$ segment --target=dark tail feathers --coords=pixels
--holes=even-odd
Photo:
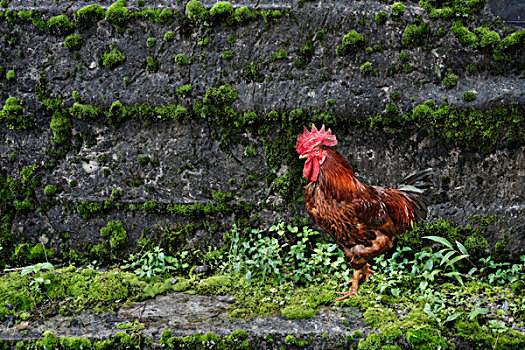
[[[397,189],[406,193],[414,199],[414,205],[418,221],[425,220],[430,202],[428,197],[430,194],[430,190],[432,186],[431,177],[433,174],[433,168],[429,168],[424,170],[416,172],[403,179]]]

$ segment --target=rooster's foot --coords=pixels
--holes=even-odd
[[[351,291],[343,292],[336,292],[337,294],[341,294],[342,296],[334,300],[336,301],[340,301],[345,300],[353,296],[359,297],[357,290],[349,290]]]

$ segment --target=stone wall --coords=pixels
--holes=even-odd
[[[14,131],[1,124],[0,166],[3,174],[21,182],[22,167],[36,165],[37,185],[17,201],[29,200],[29,207],[4,203],[9,229],[16,242],[26,240],[64,249],[83,249],[102,240],[98,231],[110,220],[122,220],[133,244],[142,236],[159,236],[168,226],[178,228],[196,224],[185,242],[203,245],[221,242],[222,234],[235,222],[263,227],[279,221],[298,222],[307,217],[301,202],[301,165],[296,158],[293,141],[307,122],[327,123],[339,138],[338,150],[349,159],[359,175],[371,184],[394,185],[409,173],[429,167],[434,168],[434,194],[429,219],[449,219],[458,224],[479,223],[492,248],[499,241],[506,242],[509,255],[515,259],[524,253],[525,175],[523,33],[503,41],[517,31],[485,10],[468,9],[444,19],[410,1],[397,20],[390,15],[391,5],[376,1],[232,2],[235,9],[245,6],[252,10],[248,17],[214,13],[203,20],[188,17],[185,4],[166,1],[129,2],[122,23],[103,14],[94,22],[81,21],[77,11],[91,2],[41,1],[31,6],[24,1],[10,1],[1,22],[2,48],[0,64],[3,68],[1,102],[16,96],[23,107],[23,116],[35,119],[29,128]],[[451,29],[459,15],[477,41],[463,44]],[[365,39],[344,55],[337,49],[352,29]],[[485,25],[504,40],[481,47],[482,32],[474,30]],[[450,106],[458,124],[433,119],[439,106]],[[116,47],[126,58],[116,65],[104,64],[104,54]],[[64,43],[70,35],[81,35],[82,45],[71,52]],[[433,112],[418,120],[413,112],[426,101]],[[71,124],[54,133],[49,123],[61,118]],[[448,88],[443,81],[448,74],[456,74],[459,83]],[[55,24],[50,18],[65,14],[70,22]],[[59,190],[50,196],[43,193],[46,185],[55,185]],[[475,99],[467,102],[463,97],[465,91],[475,91]],[[374,17],[383,10],[388,16],[382,24]],[[413,23],[422,34],[406,31]],[[185,94],[179,87],[190,85],[191,92]],[[205,8],[210,9],[216,2],[204,1]],[[168,31],[174,32],[171,40],[163,40]],[[58,141],[56,133],[64,133],[65,141]],[[112,2],[100,1],[104,11]]]

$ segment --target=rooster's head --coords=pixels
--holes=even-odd
[[[329,146],[331,147],[337,145],[337,141],[336,136],[332,134],[331,130],[325,131],[325,127],[323,124],[320,130],[317,129],[315,125],[312,125],[312,129],[310,132],[305,126],[303,133],[299,135],[297,140],[296,149],[300,156],[298,157],[307,159],[303,171],[303,175],[310,181],[316,182],[319,174],[320,167],[326,159],[327,151],[319,146]]]

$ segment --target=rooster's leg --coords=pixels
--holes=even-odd
[[[370,280],[369,279],[370,274],[375,273],[377,272],[375,271],[370,268],[370,264],[366,264],[361,270],[361,272],[364,276],[365,281],[366,280]]]
[[[360,278],[361,273],[363,269],[354,269],[353,279],[352,279],[351,283],[352,287],[351,287],[350,291],[344,292],[337,292],[337,294],[341,294],[342,296],[341,297],[336,299],[335,301],[339,301],[347,299],[351,296],[355,296],[359,297],[358,292],[357,294],[358,289],[358,286]]]

